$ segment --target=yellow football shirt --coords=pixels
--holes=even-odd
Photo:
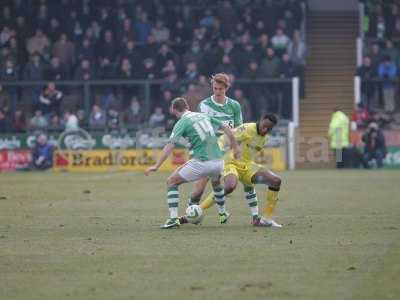
[[[268,139],[268,135],[262,136],[257,133],[257,127],[256,123],[245,123],[237,127],[234,131],[234,135],[236,140],[239,144],[241,148],[242,154],[242,160],[235,160],[231,151],[228,154],[225,161],[227,163],[242,163],[246,164],[254,162],[255,153],[263,149]]]

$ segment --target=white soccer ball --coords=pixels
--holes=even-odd
[[[202,221],[203,217],[204,217],[202,208],[198,205],[190,205],[186,210],[186,217],[189,223],[195,224],[199,224]]]

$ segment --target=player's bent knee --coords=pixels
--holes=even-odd
[[[178,183],[175,177],[171,176],[172,177],[168,177],[166,183],[168,187],[177,186],[178,184],[176,183]]]
[[[237,182],[225,182],[224,188],[225,192],[225,194],[229,194],[233,192],[235,189],[237,185]]]
[[[272,185],[276,187],[280,187],[281,183],[282,183],[282,179],[278,176],[275,176],[272,181]]]

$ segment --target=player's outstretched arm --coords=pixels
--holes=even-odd
[[[241,152],[240,148],[238,144],[230,127],[226,125],[222,125],[221,127],[224,133],[225,133],[229,140],[230,146],[234,154],[234,158],[240,160],[241,158]]]
[[[173,143],[169,143],[165,145],[162,151],[161,155],[156,163],[156,164],[153,165],[146,169],[145,174],[147,176],[151,173],[149,172],[154,172],[158,170],[160,166],[161,166],[171,153],[175,146],[175,144]]]

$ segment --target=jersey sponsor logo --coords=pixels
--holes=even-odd
[[[226,112],[228,113],[222,112],[220,112],[215,110],[211,107],[203,103],[200,106],[201,113],[202,112],[208,114],[209,116],[216,117],[227,117],[232,118],[233,116],[232,112],[230,109]]]

